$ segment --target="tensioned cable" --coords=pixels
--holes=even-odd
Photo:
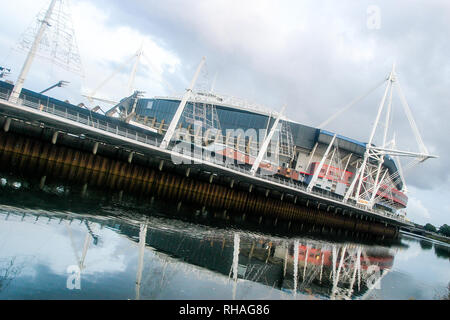
[[[400,99],[406,115],[414,134],[417,143],[421,152],[428,155],[428,151],[423,141],[417,126],[414,119],[410,108],[405,97],[402,89],[398,80],[396,80],[397,82]]]
[[[389,80],[387,79],[383,79],[383,80],[364,94],[360,96],[351,102],[328,119],[319,125],[318,128],[321,129],[327,125],[343,113],[347,111],[351,108],[357,103],[369,95],[387,81]]]
[[[156,68],[152,62],[147,56],[144,52],[142,55],[149,65],[153,72],[158,73],[156,69]],[[161,76],[161,80],[165,86],[169,89],[171,95],[172,94],[176,94],[176,90],[166,81]]]

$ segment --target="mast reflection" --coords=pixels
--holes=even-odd
[[[382,285],[382,279],[392,268],[397,249],[379,246],[369,246],[353,243],[332,243],[326,241],[302,238],[289,239],[267,235],[254,234],[238,230],[230,230],[216,229],[176,220],[146,216],[122,215],[118,216],[65,214],[47,212],[43,218],[49,218],[47,224],[65,224],[77,264],[81,273],[89,268],[86,258],[91,247],[97,244],[102,237],[91,230],[100,230],[105,227],[117,233],[132,245],[136,258],[135,299],[156,297],[163,286],[170,285],[176,274],[187,273],[190,281],[201,280],[208,276],[226,286],[232,299],[245,299],[248,292],[248,283],[256,283],[268,287],[271,293],[276,289],[288,299],[363,299],[374,289]],[[76,227],[85,231],[83,246],[76,245],[72,223],[79,220],[81,224]],[[38,221],[42,214],[20,212],[17,220],[27,223]],[[11,217],[5,214],[4,220]],[[109,244],[101,242],[105,247]]]
[[[356,244],[332,244],[321,241],[298,239],[291,240],[270,238],[266,236],[249,236],[239,232],[225,233],[220,235],[206,234],[192,236],[182,230],[167,232],[163,232],[156,226],[150,225],[151,239],[147,240],[146,246],[191,265],[198,266],[221,274],[232,281],[232,299],[243,299],[239,294],[239,284],[248,281],[256,282],[289,293],[294,299],[301,296],[335,299],[353,299],[358,297],[362,298],[373,289],[380,285],[381,280],[392,267],[396,250],[382,247],[368,247]],[[140,250],[138,265],[138,271],[136,296],[138,300],[142,276],[142,236],[140,236],[139,246]]]

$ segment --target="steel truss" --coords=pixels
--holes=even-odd
[[[415,165],[428,159],[437,157],[429,154],[427,149],[424,144],[410,110],[397,79],[394,65],[387,79],[387,85],[368,141],[362,163],[357,170],[353,180],[344,197],[344,202],[351,198],[358,203],[371,209],[377,203],[390,205],[394,205],[392,190],[401,179],[403,186],[402,191],[406,192],[406,184],[404,180],[402,167],[398,158],[400,156],[413,158],[412,165]],[[419,153],[405,151],[395,149],[395,137],[391,142],[387,142],[387,138],[391,117],[393,92],[395,87],[398,87],[402,104],[406,115],[412,129],[420,151]],[[373,144],[375,134],[379,125],[383,110],[386,114],[384,126],[383,140],[380,148]],[[396,160],[399,170],[390,176],[387,168],[383,168],[383,164],[387,156],[393,156]],[[385,199],[384,196],[388,196],[389,200]]]
[[[10,97],[10,102],[16,102],[19,98],[22,89],[35,57],[38,56],[48,59],[53,63],[68,70],[79,74],[83,74],[81,61],[75,37],[75,34],[68,5],[67,0],[52,0],[47,10],[40,13],[37,17],[35,25],[30,28],[23,34],[22,39],[19,45],[19,49],[27,52],[27,56]]]
[[[206,131],[210,129],[217,129],[219,133],[221,129],[220,121],[218,117],[217,112],[215,105],[205,104],[207,103],[199,102],[192,101],[187,104],[183,113],[182,118],[187,124],[193,127],[196,125],[200,125],[202,129],[202,134],[205,134]]]
[[[351,160],[354,154],[349,153],[342,157],[339,147],[338,140],[336,139],[337,135],[335,134],[332,139],[319,164],[319,166],[314,169],[314,173],[312,178],[309,184],[308,183],[307,191],[311,192],[313,188],[316,184],[319,177],[322,173],[324,179],[329,181],[331,178],[332,184],[329,191],[335,192],[339,183],[342,183]],[[310,159],[308,163],[308,169],[311,162],[314,152],[312,152]],[[323,168],[326,164],[327,168],[324,172]]]

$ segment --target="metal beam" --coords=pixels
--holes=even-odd
[[[147,231],[147,223],[144,223],[140,225],[139,241],[139,249],[138,264],[136,278],[136,300],[140,300],[140,291],[142,276],[144,258],[146,241]]]
[[[346,193],[343,200],[344,203],[348,203],[347,202],[349,198],[352,194],[357,181],[360,177],[362,169],[362,164],[358,169],[353,179],[353,180]]]
[[[383,163],[384,165],[385,153],[381,151],[380,159],[379,157],[375,181],[374,180],[373,190],[369,204],[370,209],[371,208],[373,207],[376,194],[379,188],[379,183],[381,183],[379,180],[382,167]],[[389,129],[389,122],[391,113],[392,105],[392,101],[394,85],[393,83],[394,79],[391,79],[392,83],[390,87],[389,101],[388,104],[385,121],[385,125],[383,137],[383,141],[382,145],[384,149],[385,146],[386,148],[387,136]],[[394,72],[395,68],[394,64],[392,72]],[[385,178],[383,176],[383,178],[381,181]]]
[[[307,188],[307,192],[311,192],[313,187],[314,186],[319,175],[331,149],[337,136],[335,133],[326,151],[323,156],[318,168],[316,168],[313,176]]]
[[[86,267],[85,266],[84,264],[87,253],[91,239],[91,234],[88,232],[86,235],[83,248],[82,255],[82,256],[79,262],[79,266],[80,270],[82,270]]]
[[[178,123],[181,117],[187,102],[191,96],[193,89],[198,78],[200,74],[202,68],[205,63],[206,59],[207,58],[203,57],[198,67],[189,87],[186,91],[175,114],[161,143],[160,147],[166,150],[175,132]]]
[[[341,180],[343,179],[346,171],[348,167],[348,166],[353,154],[351,153],[347,156],[345,156],[349,158],[348,159],[344,168],[341,176]],[[345,157],[343,160],[344,162]]]
[[[400,174],[401,182],[402,180],[403,186],[402,191],[405,193],[409,192],[408,191],[405,179],[403,172],[403,170],[402,165],[398,156],[394,156],[395,159],[397,163],[398,170]],[[392,147],[395,148],[396,146],[395,137],[394,135],[393,144],[392,142]]]
[[[331,166],[332,166],[334,158],[336,152],[336,148],[334,148],[332,154],[332,155],[330,159],[326,173],[325,177],[326,176],[328,176],[329,171]]]
[[[398,81],[397,80],[397,84],[400,97],[401,103],[404,109],[404,111],[407,117],[414,134],[416,141],[421,152],[427,154],[428,150],[423,141],[413,116],[410,108],[407,102],[406,98],[400,85]]]
[[[306,172],[309,168],[310,163],[311,165],[312,160],[318,146],[318,142],[316,142],[309,158],[308,163],[305,169]],[[297,168],[296,170],[298,170]]]
[[[128,94],[131,95],[134,91],[134,85],[137,72],[141,57],[142,57],[143,51],[143,44],[142,42],[141,46],[134,56],[136,56],[136,60],[133,66],[129,81],[128,86]]]
[[[268,146],[272,139],[274,134],[277,129],[279,122],[285,109],[285,106],[284,106],[278,116],[270,131],[270,132],[265,139],[256,159],[255,160],[251,169],[250,172],[251,175],[255,176],[260,164],[263,159],[265,154],[266,154]]]
[[[379,147],[371,147],[371,149],[377,151],[381,151],[392,156],[407,156],[412,157],[429,159],[430,158],[438,158],[438,156],[428,154],[411,152],[392,149],[383,148]]]
[[[371,199],[369,205],[370,208],[373,208],[375,201],[376,195],[378,191],[381,186],[381,185],[385,178],[387,173],[388,173],[388,170],[386,168],[385,172],[382,177],[381,180],[374,185],[373,190],[371,197]],[[377,174],[377,178],[379,175],[380,174]]]
[[[38,93],[43,94],[49,91],[54,88],[58,87],[62,87],[68,84],[70,82],[64,81],[62,80],[48,88]]]

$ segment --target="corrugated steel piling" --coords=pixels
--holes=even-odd
[[[118,192],[120,200],[125,193],[149,198],[154,196],[167,199],[181,207],[181,203],[201,204],[203,213],[215,211],[223,212],[223,217],[228,217],[228,212],[237,212],[243,220],[253,219],[261,224],[264,218],[268,218],[273,228],[299,229],[301,231],[308,225],[311,230],[338,234],[342,230],[354,232],[356,236],[371,234],[375,236],[391,238],[396,236],[397,228],[371,218],[341,210],[319,202],[314,204],[308,199],[258,188],[253,185],[241,184],[233,179],[226,180],[210,173],[206,176],[202,173],[189,167],[177,172],[167,161],[147,159],[145,163],[136,153],[128,151],[128,157],[123,158],[121,151],[107,151],[107,146],[94,142],[84,149],[80,146],[70,147],[59,142],[65,139],[64,135],[55,130],[46,140],[42,138],[29,137],[15,133],[7,132],[0,132],[0,163],[2,167],[21,174],[37,177],[41,189],[48,183],[57,179],[80,185],[82,195],[88,196],[90,189],[105,189]]]

